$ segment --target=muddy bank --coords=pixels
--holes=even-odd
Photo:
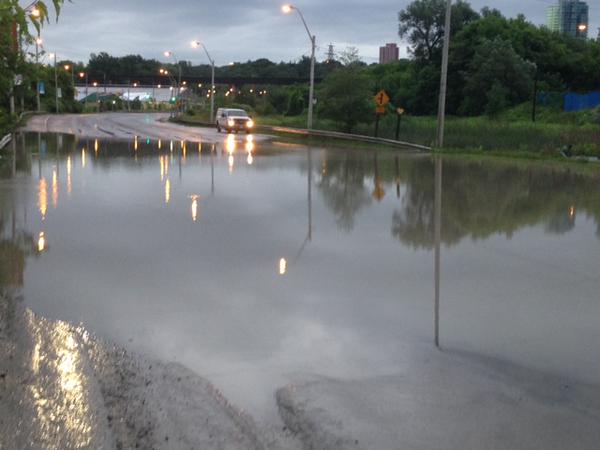
[[[95,339],[82,328],[58,321],[49,321],[21,306],[19,301],[7,295],[0,297],[0,449],[40,448],[57,449],[81,448],[226,449],[254,449],[290,447],[290,442],[279,441],[285,438],[257,428],[252,419],[233,406],[208,382],[182,366],[151,361]]]

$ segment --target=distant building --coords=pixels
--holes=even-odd
[[[589,8],[586,2],[581,0],[559,0],[557,5],[550,6],[547,10],[547,27],[553,31],[567,34],[574,37],[587,38],[589,27]]]
[[[384,47],[380,47],[379,52],[379,63],[384,64],[396,61],[399,59],[399,50],[398,46],[394,43],[387,43]]]

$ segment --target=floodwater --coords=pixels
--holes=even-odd
[[[276,414],[273,393],[279,386],[318,375],[348,379],[395,373],[403,363],[402,350],[406,345],[439,342],[442,348],[464,350],[596,385],[600,376],[600,273],[600,171],[589,167],[564,167],[518,162],[433,157],[384,151],[311,148],[282,142],[263,143],[240,135],[212,144],[135,139],[129,142],[75,140],[73,136],[27,134],[16,139],[14,164],[9,150],[0,161],[0,285],[22,293],[25,305],[44,316],[83,324],[96,335],[155,358],[182,363],[212,381],[233,402],[263,421],[271,421]]]

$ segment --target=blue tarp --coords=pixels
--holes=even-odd
[[[578,111],[586,109],[591,109],[600,106],[600,91],[595,92],[591,92],[586,94],[578,94],[570,93],[565,95],[564,100],[564,112],[571,112]]]

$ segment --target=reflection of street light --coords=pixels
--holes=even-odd
[[[285,275],[287,271],[287,261],[285,258],[281,258],[279,261],[279,274],[281,275]]]
[[[46,246],[45,238],[45,234],[43,231],[39,233],[38,242],[38,252],[40,252],[40,253],[44,251]]]
[[[198,210],[198,202],[199,196],[195,194],[190,196],[192,200],[191,209],[192,218],[193,222],[197,222]]]
[[[199,41],[195,40],[191,42],[191,46],[194,48],[202,47],[206,54],[208,59],[211,64],[211,108],[210,112],[211,118],[211,123],[214,119],[214,101],[215,79],[215,63],[208,52],[204,44]],[[198,86],[201,87],[201,85]]]
[[[310,79],[309,97],[308,114],[307,125],[308,129],[311,129],[313,124],[314,84],[315,56],[316,41],[316,37],[310,31],[307,25],[303,15],[301,11],[296,7],[290,4],[282,5],[282,12],[286,14],[290,13],[293,9],[297,11],[305,27],[310,39],[311,43],[311,56]]]

